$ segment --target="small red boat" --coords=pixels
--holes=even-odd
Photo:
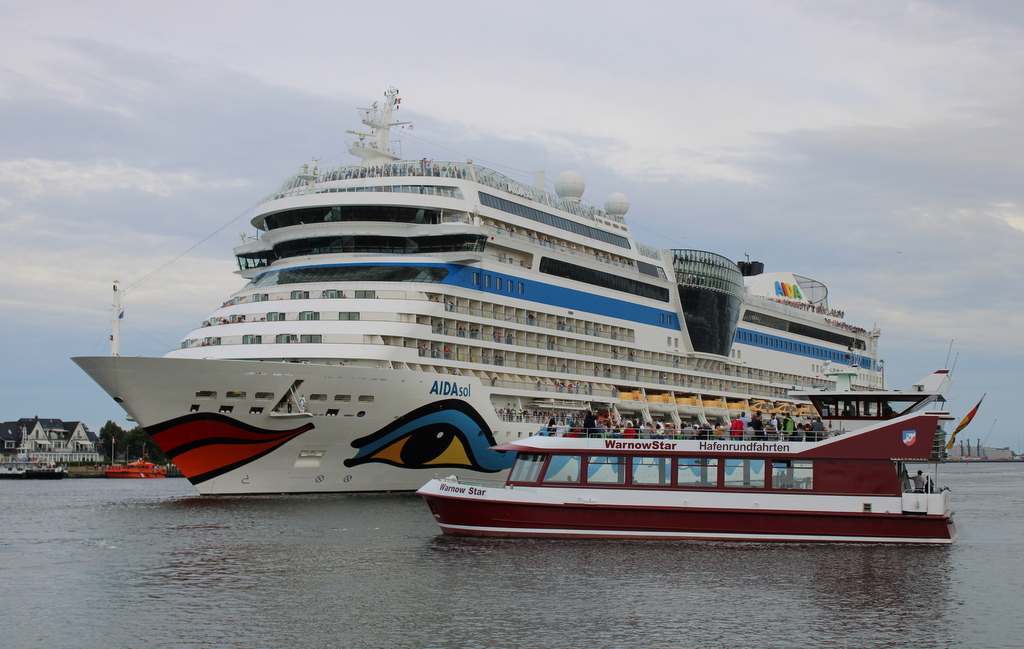
[[[143,459],[138,461],[121,465],[116,465],[108,466],[105,471],[107,478],[166,478],[166,467],[158,466]]]

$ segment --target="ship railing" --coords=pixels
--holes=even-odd
[[[376,165],[351,164],[327,168],[319,170],[315,183],[310,183],[296,174],[287,179],[277,191],[261,200],[259,204],[291,195],[299,195],[313,191],[317,183],[370,178],[403,177],[431,177],[473,180],[488,187],[520,196],[529,200],[591,220],[604,219],[625,223],[623,216],[609,214],[594,206],[564,199],[546,190],[521,183],[490,169],[469,163],[421,161],[400,161]]]
[[[625,343],[635,343],[635,336],[625,334],[615,330],[605,331],[601,328],[575,325],[558,322],[549,322],[536,317],[532,319],[527,316],[512,315],[488,309],[480,309],[456,305],[450,311],[458,314],[497,320],[508,323],[520,324],[543,329],[562,331],[569,333],[582,333],[587,335]],[[451,335],[457,335],[457,327],[446,326]],[[474,338],[480,338],[483,334],[478,333]]]
[[[567,245],[563,242],[553,241],[543,237],[538,237],[531,234],[521,234],[499,226],[492,227],[494,233],[499,236],[503,236],[530,244],[547,248],[552,250],[584,259],[591,262],[596,262],[640,273],[630,261],[576,249],[575,244]]]

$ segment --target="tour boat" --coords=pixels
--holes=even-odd
[[[814,402],[844,405],[842,416],[828,418],[837,428],[820,433],[729,434],[703,433],[697,438],[622,438],[586,430],[573,437],[536,436],[503,444],[496,449],[517,455],[504,486],[451,477],[433,479],[419,490],[444,534],[468,536],[657,539],[950,544],[957,536],[947,491],[914,465],[936,465],[945,458],[945,435],[940,426],[949,413],[930,409],[950,381],[945,370],[921,382],[910,392],[815,393]]]
[[[377,491],[414,491],[439,470],[456,469],[465,476],[504,478],[513,454],[493,447],[525,439],[551,418],[570,425],[590,409],[612,422],[632,420],[683,429],[689,423],[723,424],[743,410],[787,411],[803,422],[811,412],[808,400],[788,395],[835,385],[823,371],[825,362],[855,364],[857,390],[885,388],[878,352],[879,330],[857,327],[832,305],[823,282],[785,271],[765,272],[763,262],[730,259],[701,249],[659,249],[634,241],[625,217],[630,203],[622,193],[611,193],[601,208],[583,201],[584,177],[568,170],[549,183],[539,171],[528,185],[473,161],[404,160],[391,134],[408,124],[393,119],[400,100],[393,88],[382,101],[360,111],[367,129],[348,144],[359,163],[328,167],[308,163],[259,203],[251,220],[256,236],[245,235],[234,251],[243,285],[161,358],[120,356],[120,290],[115,282],[111,355],[74,359],[153,439],[202,494]]]
[[[142,459],[137,461],[120,465],[113,465],[106,467],[105,472],[107,478],[167,478],[167,469]]]
[[[52,462],[33,459],[12,459],[0,462],[0,479],[60,480],[67,476],[67,470],[65,466],[56,464]]]

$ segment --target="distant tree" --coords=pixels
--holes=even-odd
[[[102,445],[105,455],[111,458],[112,463],[114,460],[113,455],[117,450],[117,445],[121,444],[126,434],[126,431],[109,419],[100,430],[99,435],[100,444]],[[113,439],[114,444],[110,443]]]
[[[132,461],[144,456],[151,461],[158,463],[164,463],[168,461],[165,455],[159,447],[145,431],[142,427],[137,426],[127,432],[112,421],[108,421],[101,429],[99,435],[100,442],[106,455],[109,456],[113,453],[124,457],[125,461]],[[111,457],[111,462],[116,461]]]

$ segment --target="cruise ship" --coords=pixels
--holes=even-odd
[[[621,192],[609,195],[601,208],[583,201],[584,177],[566,170],[549,185],[541,171],[529,185],[471,161],[403,160],[395,130],[399,93],[390,88],[381,101],[361,110],[363,131],[349,131],[355,163],[321,169],[315,159],[260,202],[251,221],[256,233],[233,249],[244,284],[163,357],[100,356],[73,359],[155,440],[201,494],[412,491],[440,473],[503,480],[515,455],[493,448],[532,435],[552,420],[570,427],[591,411],[608,427],[646,422],[654,429],[723,424],[745,412],[780,412],[803,422],[815,414],[807,398],[789,394],[831,388],[836,384],[827,366],[855,367],[850,387],[856,390],[884,390],[884,376],[877,352],[879,332],[849,325],[840,310],[831,309],[824,283],[788,272],[767,272],[759,261],[736,261],[702,249],[658,249],[633,240],[626,218],[630,202]]]

